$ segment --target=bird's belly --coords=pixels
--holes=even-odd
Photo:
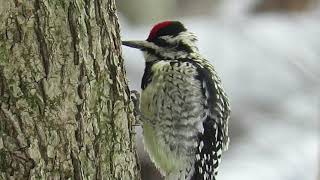
[[[172,149],[167,145],[169,144],[164,143],[164,139],[158,136],[157,130],[152,126],[148,123],[144,123],[143,126],[143,134],[144,140],[143,138],[145,148],[154,164],[160,170],[161,174],[166,176],[172,173],[181,171],[182,170],[190,168],[192,165],[193,160],[193,156],[188,156],[185,154],[179,154],[177,153],[178,149]]]

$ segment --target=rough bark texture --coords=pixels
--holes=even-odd
[[[0,0],[0,126],[0,179],[108,179],[112,180],[121,179],[130,180],[139,178],[131,125],[134,119],[132,112],[132,104],[128,95],[129,92],[121,57],[119,27],[114,0]]]

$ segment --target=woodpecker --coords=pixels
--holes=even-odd
[[[139,49],[143,52],[145,60],[145,68],[141,85],[142,90],[140,100],[141,117],[143,132],[143,139],[145,148],[154,164],[160,171],[166,180],[215,180],[223,151],[227,150],[229,142],[228,129],[228,122],[230,114],[230,107],[228,98],[221,84],[221,81],[216,72],[214,66],[209,63],[200,53],[196,45],[197,38],[193,33],[189,32],[181,22],[175,21],[166,21],[156,24],[151,30],[147,40],[137,41],[122,41],[123,45]]]

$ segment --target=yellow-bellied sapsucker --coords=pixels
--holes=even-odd
[[[167,180],[215,180],[215,178],[221,158],[222,152],[228,148],[229,139],[228,134],[228,121],[230,113],[230,108],[228,99],[221,85],[221,82],[213,66],[205,59],[200,54],[195,44],[196,40],[196,36],[188,31],[180,22],[174,21],[165,21],[154,26],[151,31],[146,41],[122,41],[123,45],[139,49],[144,53],[145,61],[145,69],[141,86],[142,90],[140,102],[142,126],[143,126],[144,145],[151,159]]]

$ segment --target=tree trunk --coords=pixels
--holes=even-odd
[[[134,120],[129,93],[120,47],[119,27],[114,0],[20,0],[0,0],[0,168],[0,179],[108,179],[112,180],[121,179],[128,180],[139,179],[134,137],[131,126]]]

